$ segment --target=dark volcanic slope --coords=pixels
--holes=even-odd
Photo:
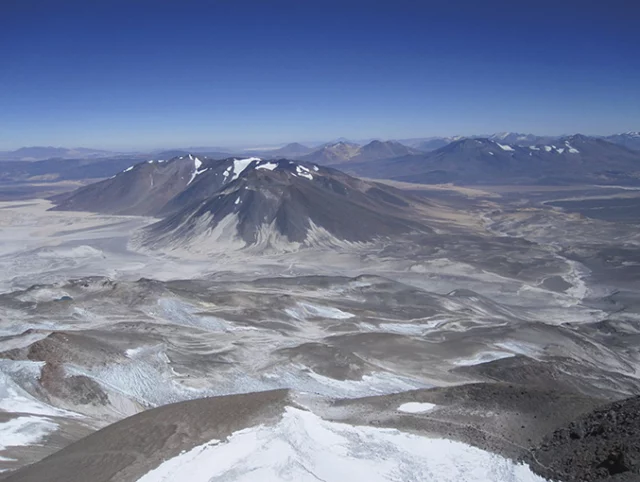
[[[217,165],[222,162],[185,155],[166,162],[158,161],[149,161],[131,166],[113,177],[81,188],[71,193],[58,196],[52,199],[57,205],[53,210],[64,210],[85,211],[125,215],[158,215],[169,201],[193,182],[199,173],[203,172],[209,165]]]
[[[640,397],[634,397],[605,406],[579,418],[568,425],[555,431],[540,444],[527,459],[533,469],[545,477],[566,482],[603,481],[607,480],[618,481],[640,481]]]
[[[418,209],[428,206],[425,201],[415,199],[396,189],[360,180],[335,170],[286,160],[273,161],[245,160],[236,162],[222,173],[228,180],[219,191],[212,193],[210,178],[217,176],[213,171],[205,173],[189,188],[168,205],[170,216],[148,228],[141,239],[144,245],[156,247],[165,246],[175,247],[202,241],[223,243],[235,242],[252,245],[272,246],[280,242],[313,244],[329,240],[363,241],[382,236],[391,236],[411,231],[430,231],[421,221]]]
[[[451,182],[492,184],[505,182],[514,183],[636,183],[640,182],[640,153],[604,140],[580,135],[575,135],[555,140],[552,144],[524,146],[509,145],[488,139],[461,139],[428,154],[413,155],[384,160],[349,164],[347,168],[348,172],[368,177],[393,179],[412,182],[434,183]]]

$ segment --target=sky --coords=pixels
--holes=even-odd
[[[515,131],[542,134],[604,134],[640,129],[640,54],[639,2],[614,0],[603,2],[557,0],[552,2],[358,0],[328,1],[164,0],[0,0],[0,151],[35,145],[131,149],[201,146],[253,146],[329,140],[339,137],[392,139]]]

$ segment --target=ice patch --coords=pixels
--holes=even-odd
[[[243,159],[238,160],[234,159],[232,168],[233,172],[233,177],[232,175],[231,181],[237,179],[240,175],[252,162],[256,161],[260,161],[262,159],[255,157]]]
[[[567,283],[571,284],[571,288],[566,290],[565,294],[572,298],[570,302],[566,305],[570,307],[581,303],[589,295],[589,289],[585,280],[590,274],[590,270],[581,263],[567,259],[566,261],[569,266],[569,271],[562,277]]]
[[[471,366],[490,362],[506,358],[510,358],[516,356],[512,353],[492,351],[486,351],[477,353],[471,358],[461,359],[454,361],[453,364],[457,366]]]
[[[79,415],[69,411],[58,409],[39,401],[33,397],[25,390],[18,385],[9,375],[12,371],[15,377],[30,378],[35,379],[40,376],[40,370],[45,362],[30,362],[3,360],[0,364],[0,410],[12,413],[28,414],[33,415],[76,417]]]
[[[45,259],[78,258],[105,257],[103,252],[100,250],[87,245],[83,245],[70,248],[45,248],[37,252],[37,257]]]
[[[567,148],[569,153],[576,154],[580,152],[580,151],[571,146],[572,145],[568,142],[570,141],[565,141],[565,145]]]
[[[507,145],[503,145],[499,143],[496,143],[502,150],[507,151],[514,151],[514,150],[511,146]]]
[[[306,167],[299,165],[296,166],[296,171],[299,176],[304,177],[310,180],[314,179],[313,178],[312,174],[310,172]]]
[[[0,451],[3,451],[10,447],[29,446],[37,445],[41,440],[49,434],[57,430],[58,425],[47,418],[30,416],[21,416],[0,424]]]
[[[416,414],[423,413],[433,410],[436,406],[435,404],[423,402],[409,402],[403,404],[399,406],[397,410],[401,412],[408,413]]]
[[[237,205],[240,203],[240,197],[239,197],[235,200],[234,204]]]
[[[508,341],[496,343],[495,342],[494,346],[500,349],[506,350],[511,352],[515,355],[522,355],[527,356],[532,358],[536,358],[540,351],[540,347],[536,345],[531,344],[524,342]]]
[[[412,336],[419,336],[437,327],[443,320],[436,320],[429,323],[416,323],[412,322],[400,323],[381,323],[377,324],[369,323],[360,323],[359,326],[364,331],[390,333]]]
[[[278,163],[268,162],[267,163],[257,166],[256,169],[261,169],[270,170],[272,171],[278,167]]]
[[[123,173],[131,171],[134,167],[135,166],[131,166],[122,171]]]
[[[138,482],[165,482],[174,481],[207,482],[214,480],[254,481],[269,482],[292,480],[303,482],[361,480],[372,482],[389,481],[488,482],[492,481],[511,482],[543,482],[542,478],[534,474],[527,465],[515,463],[505,458],[462,443],[444,439],[430,438],[402,432],[398,430],[359,426],[326,421],[311,412],[287,407],[281,420],[274,426],[261,425],[236,432],[222,442],[215,440],[205,443],[164,462],[138,480]]]
[[[187,186],[190,185],[193,180],[199,175],[207,171],[209,169],[207,168],[200,170],[201,165],[202,167],[202,162],[196,157],[195,159],[191,158],[194,160],[194,167],[195,169],[188,183],[187,182]]]
[[[305,321],[311,318],[347,319],[354,317],[354,315],[336,308],[320,306],[307,303],[300,302],[294,307],[285,309],[285,312],[291,317],[301,321]]]
[[[130,360],[105,366],[85,367],[69,364],[65,368],[70,375],[81,375],[89,377],[98,383],[109,392],[114,393],[147,406],[157,406],[212,395],[210,391],[185,386],[175,379],[175,373],[162,345],[142,347],[127,354]],[[123,413],[124,417],[133,413]]]

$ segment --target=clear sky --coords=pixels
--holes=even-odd
[[[246,145],[345,138],[398,138],[513,131],[546,134],[574,133],[601,134],[640,129],[640,2],[634,0],[529,2],[392,0],[349,1],[143,0],[0,0],[0,150],[29,145],[48,145],[74,147],[131,148]]]

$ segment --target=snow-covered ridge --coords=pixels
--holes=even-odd
[[[182,480],[192,482],[208,482],[212,480],[258,481],[273,482],[282,480],[340,482],[346,480],[365,480],[373,482],[405,480],[417,480],[445,482],[544,482],[542,478],[534,474],[527,465],[517,464],[505,458],[462,443],[449,440],[424,437],[395,430],[345,424],[326,421],[312,413],[288,406],[282,418],[275,426],[260,425],[235,432],[226,441],[212,440],[168,460],[142,477],[137,482],[164,482]]]
[[[252,162],[257,161],[261,161],[261,159],[257,157],[250,157],[252,158],[240,159],[234,159],[233,164],[228,167],[223,173],[225,180],[232,181],[236,180],[244,170],[246,170]],[[229,180],[229,175],[231,177]]]
[[[224,182],[230,182],[238,179],[241,174],[250,167],[256,170],[266,170],[273,171],[282,166],[282,163],[278,161],[268,161],[255,157],[252,157],[244,159],[233,159],[233,162],[223,173],[225,180]],[[285,165],[295,168],[295,172],[289,172],[296,177],[303,177],[310,180],[313,180],[313,176],[310,169],[302,165],[289,160]],[[317,172],[319,171],[319,167],[314,165],[313,170]]]

